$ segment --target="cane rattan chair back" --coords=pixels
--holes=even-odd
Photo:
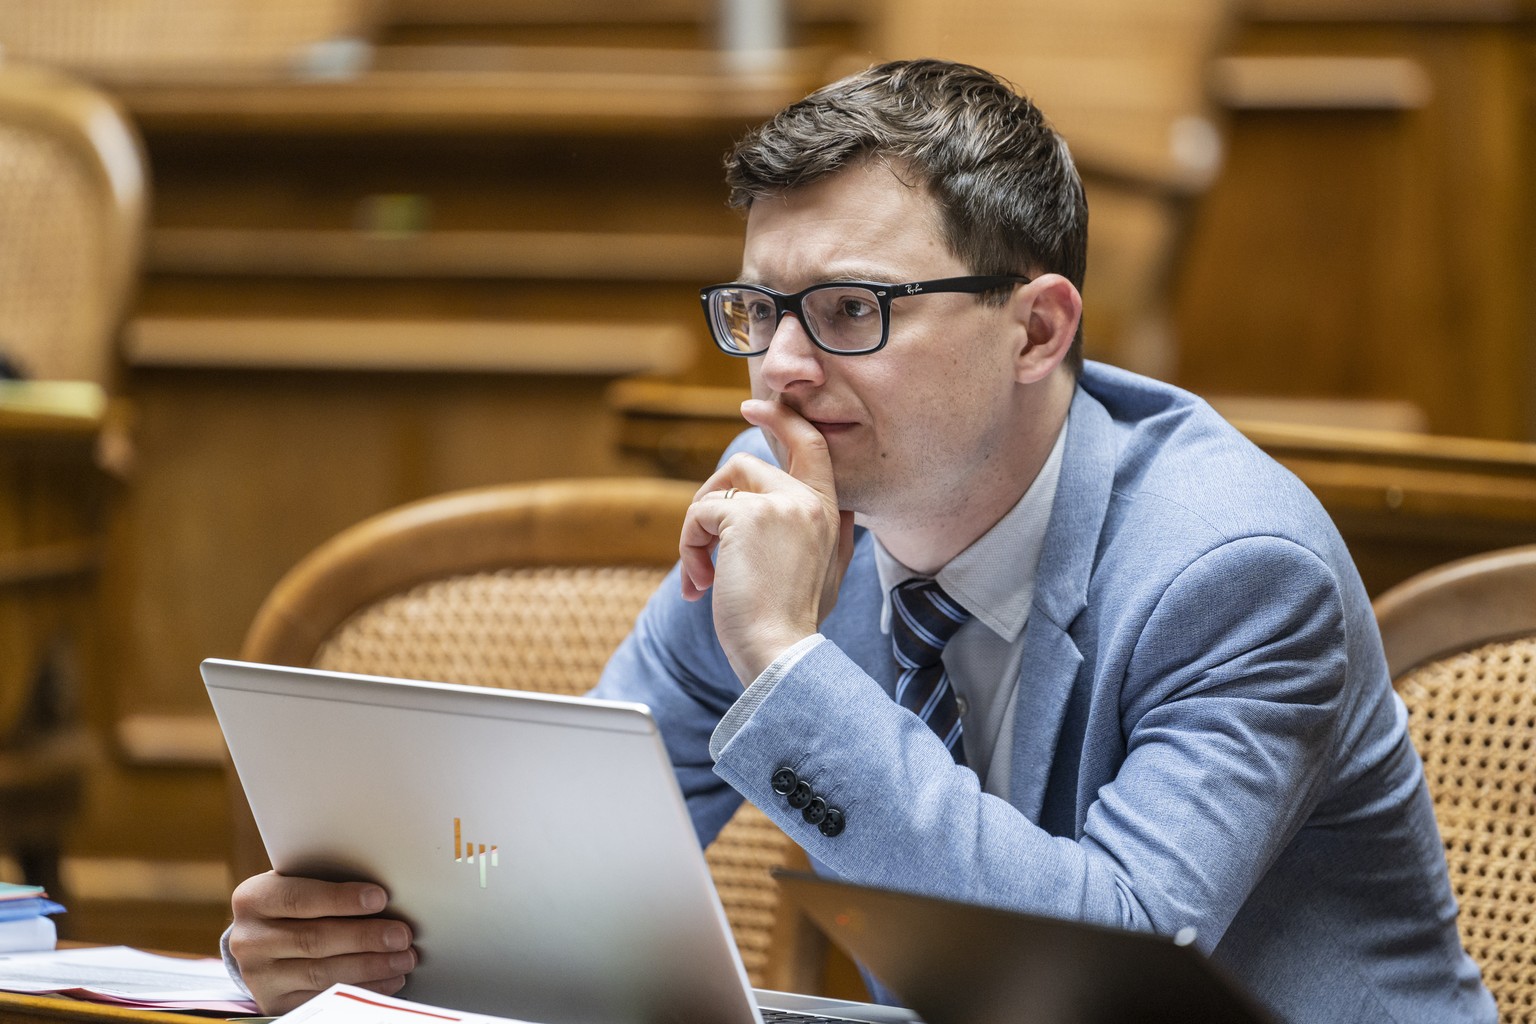
[[[1536,1024],[1536,545],[1499,551],[1450,563],[1401,583],[1376,599],[1376,611],[1392,676],[1410,714],[1410,734],[1423,759],[1460,909],[1459,927],[1466,947],[1480,965],[1506,1024]]]
[[[145,216],[145,163],[136,135],[115,104],[102,93],[51,70],[0,61],[0,283],[0,350],[28,377],[55,380],[82,380],[110,386],[115,365],[115,344],[138,271]]]
[[[690,483],[634,478],[496,486],[432,498],[381,514],[338,535],[307,557],[276,586],[252,625],[242,652],[248,660],[470,684],[578,694],[590,688],[645,602],[676,559],[679,526],[696,487]],[[783,971],[798,969],[771,947],[781,946],[778,890],[770,870],[791,864],[799,851],[760,811],[746,803],[705,853],[753,983],[780,985]],[[236,783],[237,878],[266,869],[265,856]]]
[[[378,0],[53,0],[8,0],[0,5],[0,46],[10,58],[50,64],[102,79],[164,79],[170,77],[215,77],[226,81],[231,74],[287,74],[315,64],[316,45],[368,36],[376,19]]]

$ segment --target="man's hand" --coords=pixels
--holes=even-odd
[[[387,897],[382,887],[367,883],[332,883],[268,872],[245,880],[231,897],[234,920],[228,946],[240,969],[244,982],[264,1014],[281,1015],[336,983],[348,983],[388,995],[399,991],[417,960],[409,926],[398,920],[369,917],[385,909]]]
[[[680,543],[683,597],[694,601],[713,586],[713,614],[717,635],[732,667],[747,686],[785,649],[815,632],[833,606],[853,548],[853,513],[839,510],[830,456],[825,438],[806,420],[780,402],[752,400],[742,404],[743,418],[764,430],[783,460],[783,470],[743,453],[732,457],[700,489],[685,519]]]

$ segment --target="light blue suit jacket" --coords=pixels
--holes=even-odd
[[[714,637],[709,601],[683,602],[674,571],[648,606],[604,674],[596,695],[646,702],[658,719],[702,842],[711,839],[744,796],[770,815],[824,870],[852,881],[1168,934],[1193,926],[1198,943],[1283,1019],[1298,1022],[1493,1022],[1496,1011],[1455,931],[1455,905],[1419,759],[1405,735],[1405,711],[1391,688],[1370,604],[1344,545],[1327,515],[1304,486],[1191,394],[1091,362],[1074,397],[1059,485],[1025,634],[1008,803],[982,791],[975,773],[956,765],[926,725],[893,702],[890,639],[878,629],[881,596],[869,536],[861,535],[823,643],[794,667],[712,762],[709,735],[741,690]],[[769,780],[786,765],[847,818],[843,833],[828,838],[775,793]],[[754,430],[744,444],[769,458]]]

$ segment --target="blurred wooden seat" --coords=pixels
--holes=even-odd
[[[922,0],[887,0],[877,24],[875,51],[884,58],[934,56],[971,62],[1006,77],[1038,104],[1069,143],[1087,191],[1091,213],[1084,318],[1087,355],[1165,378],[1177,367],[1169,317],[1173,286],[1195,202],[1214,178],[1221,163],[1222,135],[1209,87],[1209,69],[1233,24],[1233,0],[1027,0],[1006,4],[991,0],[955,0],[941,5]]]
[[[59,854],[80,804],[92,744],[79,712],[79,680],[94,665],[95,587],[103,513],[102,439],[110,434],[105,388],[115,376],[115,344],[137,269],[144,210],[144,170],[136,137],[113,103],[99,93],[53,71],[0,63],[0,354],[33,381],[0,383],[0,846],[17,858],[24,877],[63,897]]]
[[[1410,734],[1423,759],[1460,909],[1459,926],[1466,947],[1480,965],[1506,1024],[1536,1023],[1536,925],[1530,908],[1536,903],[1536,544],[1463,559],[1420,574],[1381,595],[1375,603],[1390,671],[1410,714]]]
[[[325,44],[367,37],[376,19],[377,0],[199,0],[194,4],[173,0],[11,0],[0,5],[0,45],[10,58],[54,65],[98,79],[180,76],[226,79],[233,74],[322,73],[334,59],[326,57]]]
[[[590,688],[645,602],[677,558],[678,529],[696,486],[676,481],[635,478],[575,480],[489,487],[458,492],[402,506],[348,529],[315,551],[279,581],[252,624],[241,654],[247,660],[577,695]],[[777,886],[769,873],[774,867],[803,863],[803,854],[757,809],[746,803],[707,851],[707,857],[749,974],[755,984],[795,988],[805,967],[788,949],[801,929],[780,919]],[[269,866],[237,782],[232,778],[232,803],[236,810],[235,875],[242,879]]]
[[[0,252],[0,348],[28,378],[89,381],[110,389],[115,373],[115,343],[139,269],[146,209],[146,167],[137,135],[114,102],[104,94],[61,73],[44,68],[0,61],[0,234],[6,241]]]

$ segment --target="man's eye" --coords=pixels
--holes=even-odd
[[[771,320],[774,312],[774,303],[764,300],[747,302],[747,318],[753,322],[762,322]]]
[[[864,296],[840,296],[835,307],[837,316],[847,320],[860,320],[876,315],[879,307]]]

